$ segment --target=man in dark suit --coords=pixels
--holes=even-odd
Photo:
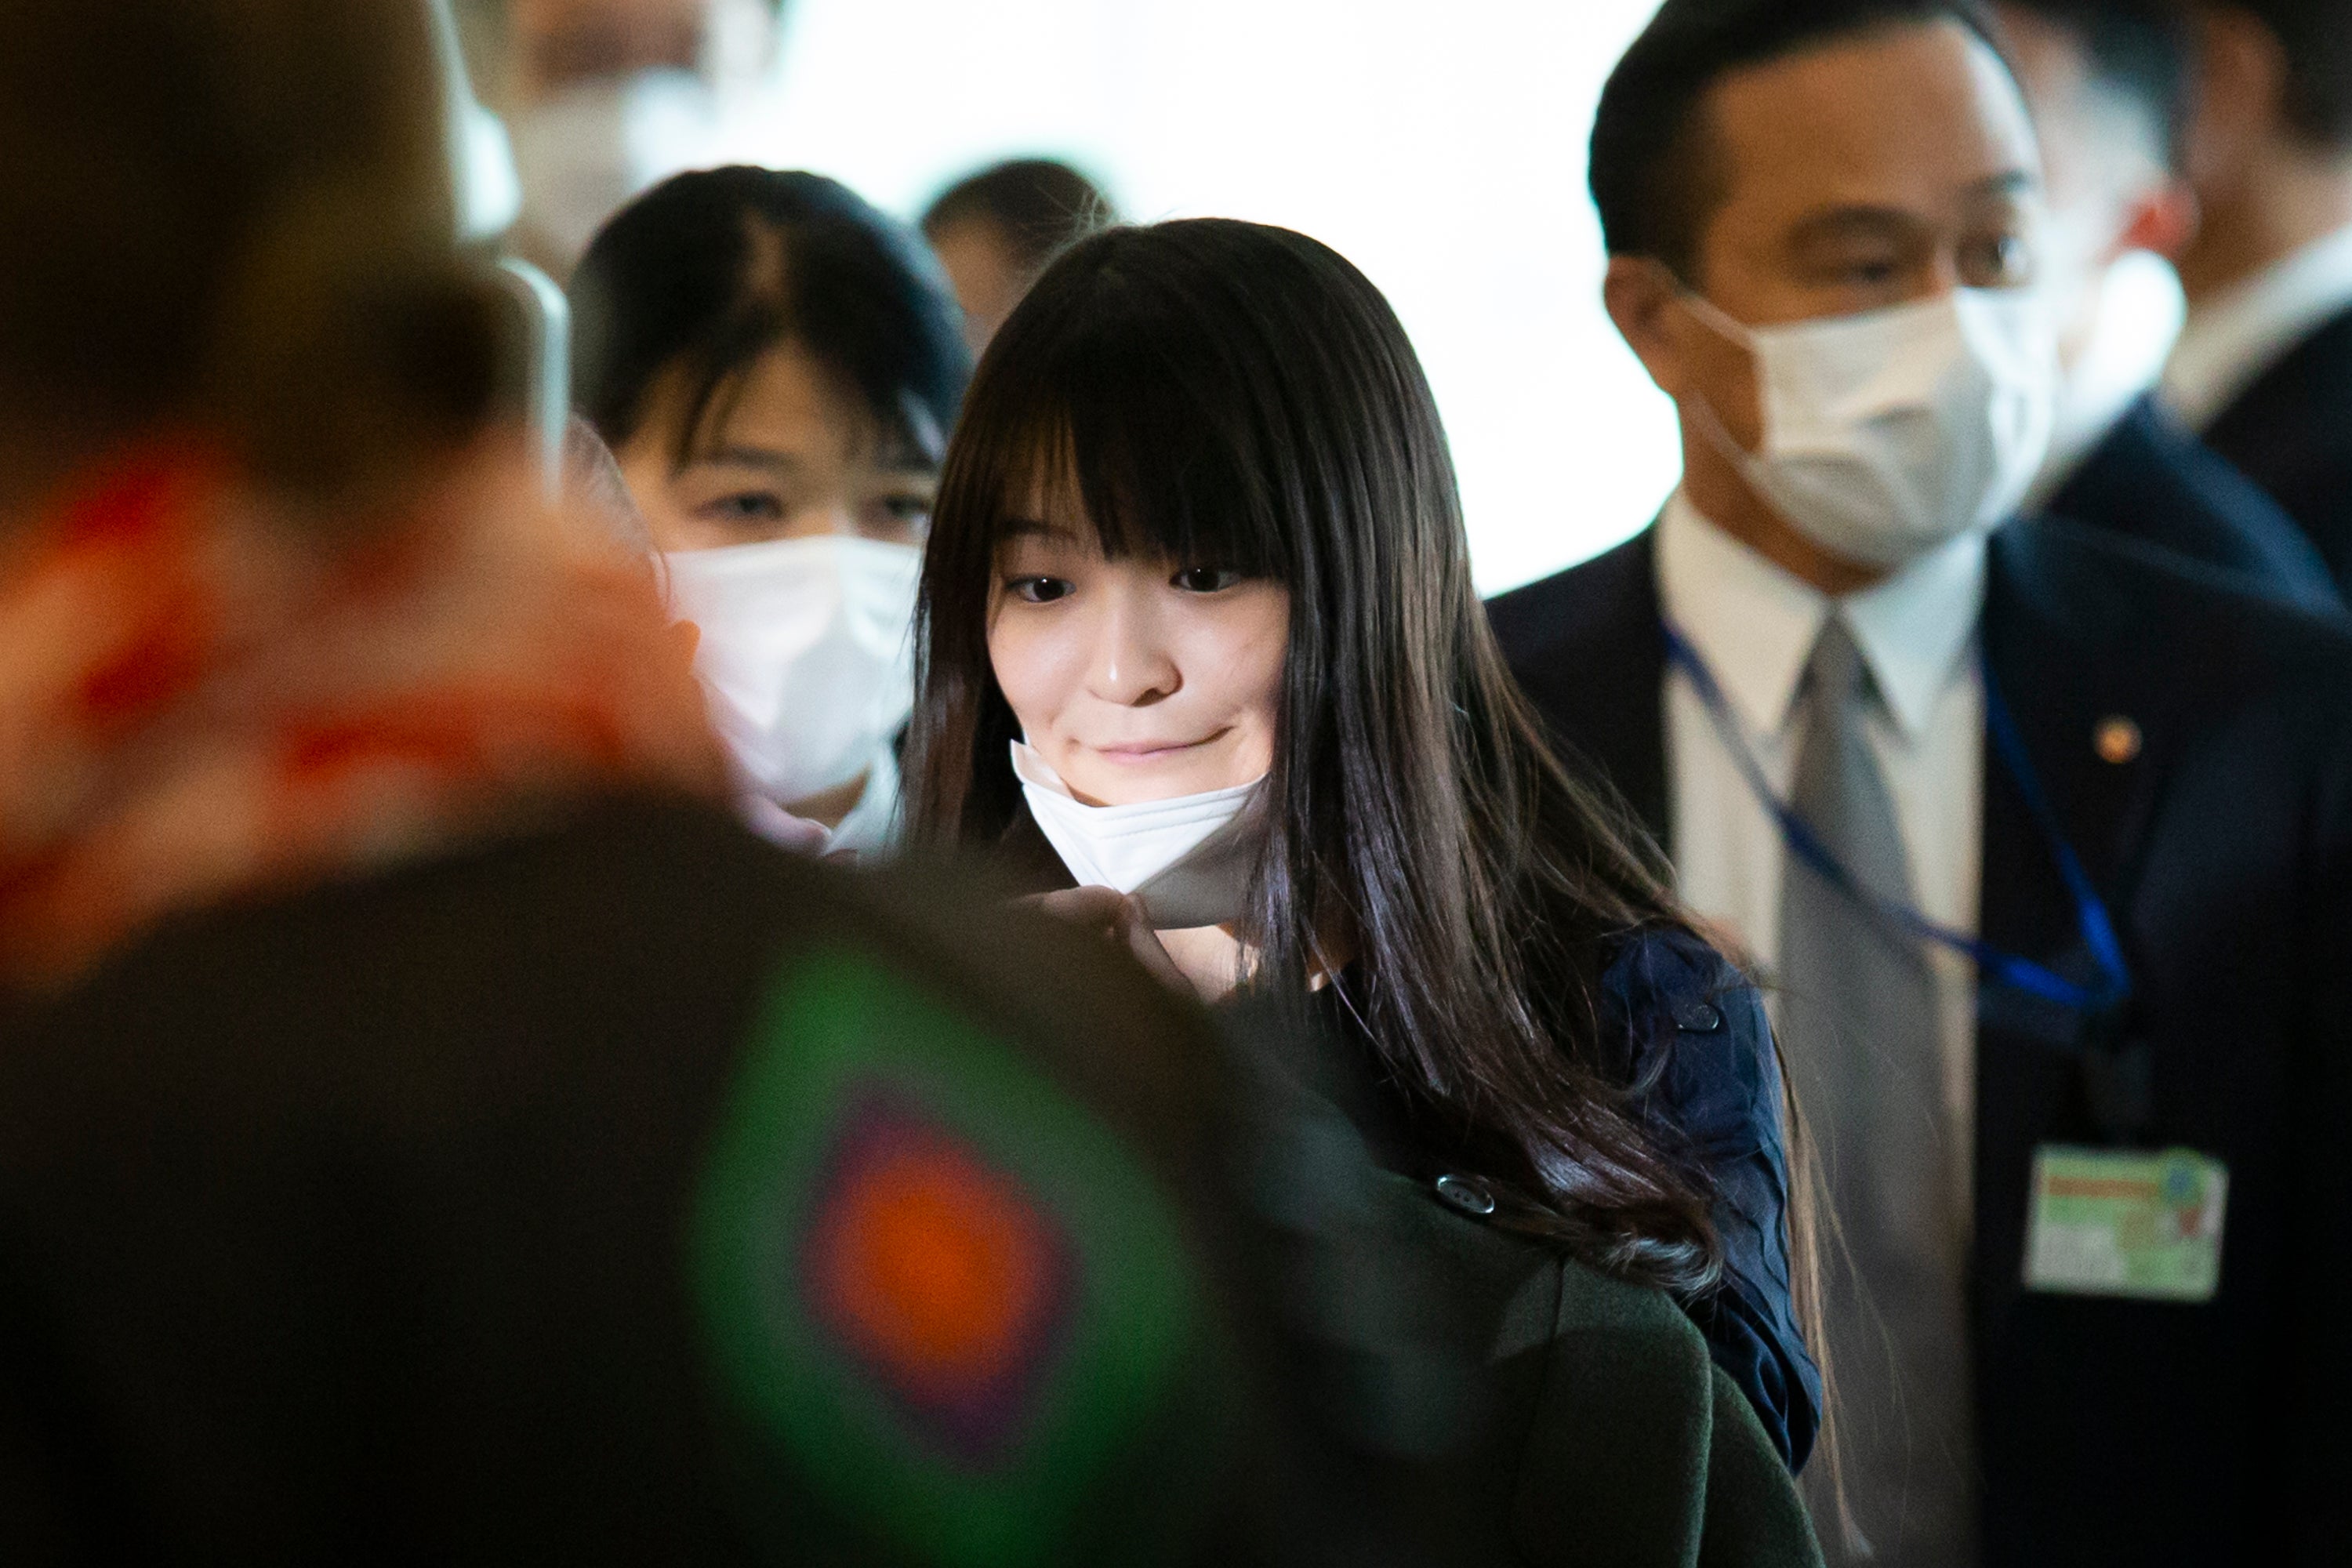
[[[2179,268],[2191,305],[2188,325],[2166,374],[2166,400],[2212,447],[2270,492],[2311,536],[2341,584],[2352,583],[2352,0],[2193,0],[2200,37],[2196,111],[2185,138],[2184,163],[2205,216],[2199,237],[2179,254]]]
[[[1829,1288],[1832,1448],[1844,1458],[1844,1517],[1819,1463],[1807,1477],[1832,1562],[2022,1564],[2336,1561],[2331,1501],[2352,1458],[2336,1409],[2352,1393],[2352,1353],[2325,1311],[2347,1289],[2352,1164],[2339,1154],[2352,1089],[2352,648],[2342,628],[2113,534],[2043,521],[1989,531],[2038,460],[2031,333],[2016,325],[2034,241],[2035,150],[2022,103],[1977,9],[1962,0],[1670,0],[1613,74],[1593,133],[1591,179],[1611,252],[1611,314],[1681,414],[1685,474],[1657,525],[1628,545],[1493,604],[1506,654],[1568,749],[1605,771],[1669,849],[1684,898],[1773,972],[1782,1039],[1841,1221]],[[2151,1237],[2210,1249],[2227,1235],[2215,1278],[2157,1277]]]
[[[2340,609],[2342,601],[2325,559],[2279,504],[2186,431],[2153,397],[2178,315],[2178,286],[2163,264],[2196,233],[2196,202],[2176,169],[2179,129],[2187,119],[2192,39],[2187,16],[2173,0],[2001,0],[1996,12],[2042,147],[2050,222],[2042,278],[2058,307],[2063,376],[2052,450],[2030,499],[2055,515],[2119,532],[2255,580],[2267,593],[2317,609]]]

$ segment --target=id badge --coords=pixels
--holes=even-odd
[[[2190,1302],[2209,1301],[2218,1287],[2228,1178],[2224,1163],[2184,1148],[2153,1153],[2043,1144],[2035,1153],[2024,1270],[2027,1288],[2050,1292]]]

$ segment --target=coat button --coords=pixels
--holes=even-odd
[[[2125,765],[2137,759],[2143,748],[2144,739],[2139,726],[2126,715],[2116,714],[2101,720],[2095,729],[2094,742],[2095,752],[2104,761],[2112,765]]]
[[[1471,1178],[1449,1173],[1439,1176],[1433,1184],[1437,1195],[1450,1206],[1465,1215],[1475,1217],[1485,1217],[1496,1213],[1496,1200],[1483,1184]]]
[[[1675,1003],[1671,1013],[1675,1025],[1681,1031],[1704,1034],[1717,1032],[1724,1027],[1725,1020],[1720,1011],[1711,1004],[1699,999],[1685,999]]]

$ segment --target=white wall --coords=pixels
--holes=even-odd
[[[1670,409],[1616,337],[1599,305],[1600,239],[1583,184],[1583,145],[1601,79],[1657,0],[790,0],[782,79],[747,148],[767,162],[823,171],[908,216],[950,179],[1003,155],[1065,156],[1104,180],[1130,217],[1228,215],[1282,224],[1311,233],[1348,255],[1390,295],[1424,358],[1455,446],[1480,585],[1495,592],[1595,553],[1642,527],[1671,486],[1677,468]]]

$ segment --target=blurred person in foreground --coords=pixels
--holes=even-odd
[[[541,509],[520,445],[488,421],[498,358],[487,307],[463,280],[421,11],[405,0],[19,0],[0,14],[0,1561],[56,1562],[1383,1562],[1380,1508],[1317,1515],[1322,1466],[1250,1392],[1315,1359],[1261,1292],[1222,1157],[1253,1152],[1300,1281],[1377,1272],[1339,1224],[1372,1188],[1361,1156],[1244,1121],[1214,1039],[1118,954],[940,889],[864,888],[761,844],[727,816],[722,759],[642,560]],[[1412,1357],[1421,1397],[1452,1386],[1444,1366]],[[1396,1328],[1371,1342],[1403,1362],[1412,1342]]]
[[[735,167],[678,175],[634,202],[597,236],[572,283],[578,332],[575,400],[614,451],[664,564],[673,613],[698,628],[697,661],[720,735],[730,743],[751,820],[772,830],[815,822],[824,851],[873,856],[895,842],[899,798],[897,742],[912,702],[910,634],[917,579],[939,468],[971,368],[951,295],[920,240],[836,183],[814,174]]]
[[[1850,1507],[1812,1492],[1832,1560],[1909,1564],[2315,1563],[2341,1557],[2334,1496],[2351,1459],[2352,1345],[2335,1321],[2352,1257],[2331,1241],[2352,1225],[2352,1169],[2339,1156],[2352,1102],[2352,639],[2343,628],[2104,530],[2010,516],[2043,458],[2056,352],[2037,289],[2040,164],[2027,110],[1982,8],[1961,0],[1669,0],[1614,69],[1596,115],[1590,171],[1610,255],[1605,303],[1679,416],[1685,474],[1655,526],[1597,560],[1492,603],[1504,650],[1565,746],[1605,770],[1671,853],[1682,898],[1767,964],[1790,1074],[1820,1147],[1838,1225],[1827,1301],[1830,1426]]]
[[[505,121],[522,191],[521,214],[509,243],[560,279],[566,278],[598,229],[625,203],[671,174],[725,162],[741,116],[759,98],[772,73],[787,0],[454,0],[462,33],[485,104]]]
[[[1078,238],[1118,221],[1117,209],[1101,188],[1071,165],[1051,159],[1023,158],[994,164],[958,181],[935,198],[921,220],[921,231],[944,265],[962,310],[967,340],[977,357],[1053,258]]]
[[[2252,579],[2280,598],[2326,611],[2342,605],[2326,562],[2294,522],[2262,489],[2185,431],[2153,395],[2174,336],[2179,294],[2164,259],[2179,252],[2196,232],[2197,203],[2175,166],[2189,109],[2194,37],[2180,0],[2005,0],[1998,8],[2004,41],[2036,123],[2050,210],[2040,280],[2056,315],[2062,374],[2051,449],[2027,502],[2070,520],[2109,529]]]
[[[2352,0],[2187,0],[2197,28],[2195,111],[2185,132],[2182,164],[2203,214],[2199,233],[2176,259],[2190,306],[2186,327],[2167,370],[2163,393],[2175,412],[2212,447],[2270,492],[2305,531],[2343,584],[2352,584]]]

